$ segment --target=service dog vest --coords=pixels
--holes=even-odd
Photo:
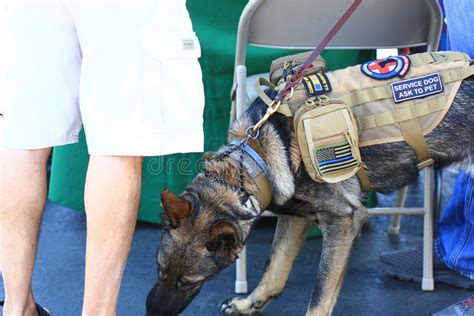
[[[347,179],[357,173],[365,191],[370,190],[370,183],[363,168],[359,147],[402,141],[406,142],[416,153],[419,169],[430,166],[433,162],[424,138],[440,123],[451,106],[463,79],[474,74],[474,68],[468,55],[458,52],[438,52],[417,54],[406,56],[395,56],[331,72],[314,72],[305,74],[300,83],[280,107],[278,112],[293,118],[295,131],[304,164],[308,173],[314,181],[334,183]],[[272,76],[273,83],[278,85],[277,89],[282,89],[287,78],[276,78]],[[258,86],[259,94],[268,105],[271,101]],[[274,87],[271,83],[261,80],[259,84],[263,83]],[[270,71],[275,74],[275,68]],[[320,68],[325,69],[324,63]]]

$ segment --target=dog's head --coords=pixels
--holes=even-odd
[[[168,191],[164,191],[161,196],[163,206],[165,211],[163,215],[163,233],[157,257],[158,269],[158,281],[149,293],[147,300],[147,315],[176,315],[183,311],[191,301],[199,292],[204,282],[212,278],[236,259],[243,246],[255,217],[255,210],[243,204],[238,193],[227,187],[217,183],[210,178],[201,174],[197,176],[179,197]],[[230,169],[235,169],[230,164]]]

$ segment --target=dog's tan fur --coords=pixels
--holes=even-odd
[[[294,262],[313,222],[306,218],[298,218],[282,215],[278,218],[272,249],[279,249],[279,252],[272,252],[268,266],[257,287],[250,295],[245,298],[234,298],[223,306],[225,308],[229,306],[229,313],[238,313],[244,311],[248,314],[256,313],[264,308],[271,298],[278,296],[283,290]]]
[[[261,129],[261,133],[270,136],[263,139],[259,139],[259,141],[251,140],[250,144],[261,156],[264,161],[266,161],[273,179],[278,179],[278,181],[273,181],[271,182],[273,193],[274,202],[279,205],[283,205],[287,201],[293,196],[295,190],[293,173],[286,160],[286,149],[279,137],[273,126],[269,125],[264,125]],[[245,137],[248,126],[252,125],[251,119],[248,115],[244,115],[236,121],[236,123],[230,128],[229,133],[228,141],[239,140],[244,139]]]
[[[250,146],[259,154],[269,167],[273,199],[269,207],[278,217],[278,223],[269,263],[259,285],[248,297],[231,299],[221,305],[222,311],[230,315],[247,315],[262,312],[272,299],[281,292],[310,225],[315,222],[322,231],[322,252],[314,288],[307,310],[307,315],[330,315],[336,303],[338,293],[341,289],[351,250],[367,218],[367,211],[363,204],[363,196],[357,176],[335,184],[325,184],[313,182],[302,165],[291,134],[291,125],[286,117],[275,113],[261,129],[259,138],[250,142]],[[147,315],[174,315],[182,311],[199,291],[203,283],[214,276],[234,260],[242,249],[253,225],[260,212],[260,207],[254,196],[257,190],[244,170],[243,183],[245,192],[249,194],[251,203],[244,201],[245,194],[204,174],[199,174],[187,187],[180,197],[165,195],[171,202],[178,200],[179,209],[172,207],[165,209],[163,234],[158,256],[159,270],[159,280],[147,297]],[[438,168],[455,164],[471,171],[474,154],[474,118],[473,114],[474,80],[466,80],[442,123],[425,138],[431,154]],[[390,192],[413,182],[417,177],[416,156],[411,148],[402,142],[370,146],[361,148],[362,159],[367,169],[367,173],[375,189],[382,192]],[[229,141],[243,139],[247,129],[261,118],[267,107],[261,100],[257,100],[241,118],[229,129]],[[222,158],[205,161],[206,170],[223,178],[230,184],[238,185],[238,164],[235,159],[224,155]],[[189,216],[179,219],[177,228],[171,226],[174,214],[182,214],[189,206],[192,210]],[[215,155],[229,151],[230,147],[224,146]]]

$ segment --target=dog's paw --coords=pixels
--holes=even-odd
[[[228,299],[220,305],[220,310],[226,315],[260,315],[266,305],[267,305],[268,301],[264,302],[257,300],[253,300],[249,298],[251,297],[244,298],[235,297],[237,298]]]

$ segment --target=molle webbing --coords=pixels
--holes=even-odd
[[[345,85],[357,88],[346,92],[338,90],[338,82],[332,82],[334,90],[331,96],[342,101],[353,107],[361,133],[360,147],[398,141],[405,141],[414,151],[416,155],[419,169],[424,168],[434,163],[425,140],[425,135],[432,131],[440,122],[450,107],[462,80],[474,74],[474,67],[470,66],[470,58],[465,54],[457,52],[442,52],[438,53],[423,53],[409,56],[411,68],[403,79],[397,78],[389,80],[373,80],[369,83],[357,67],[340,71],[349,71],[346,77],[354,80]],[[438,74],[441,79],[443,90],[437,93],[419,98],[415,97],[397,102],[395,96],[392,83],[413,79],[421,78],[432,74]],[[342,78],[344,74],[340,73],[336,78]]]
[[[367,103],[392,98],[392,91],[389,85],[382,85],[363,89],[350,92],[350,94],[343,94],[335,97],[343,101],[348,105],[352,106],[356,106]],[[471,75],[474,75],[474,67],[466,67],[468,68],[456,69],[445,70],[439,72],[444,84],[446,84],[465,79]]]
[[[430,52],[428,53],[423,53],[411,55],[409,57],[411,61],[412,67],[416,67],[429,64],[438,64],[442,62],[462,61],[470,59],[466,54],[459,52]]]
[[[417,54],[406,56],[397,56],[327,73],[323,75],[329,82],[328,86],[318,90],[331,103],[341,102],[349,106],[357,123],[359,134],[357,147],[362,147],[387,143],[405,141],[415,152],[419,169],[430,166],[433,162],[424,137],[438,126],[451,106],[463,80],[474,75],[474,67],[469,56],[460,52],[435,52]],[[299,117],[295,113],[319,98],[314,96],[314,90],[300,82],[278,108],[278,112],[289,117],[294,116]],[[362,165],[357,173],[365,191],[370,190],[371,184]],[[275,86],[267,81],[263,80],[257,83],[257,90],[264,101],[271,107],[273,102],[261,90],[260,85]],[[404,61],[404,68],[391,68],[387,72],[387,64],[398,60]],[[285,83],[281,83],[276,89],[281,89]],[[306,137],[308,144],[314,141]],[[303,132],[297,130],[296,134]]]
[[[352,107],[360,129],[360,147],[392,142],[403,141],[407,135],[421,132],[424,136],[429,133],[439,124],[451,105],[462,80],[474,74],[474,67],[470,65],[470,56],[457,52],[440,52],[410,55],[411,68],[403,78],[393,78],[385,80],[376,80],[368,77],[360,71],[360,66],[351,67],[326,74],[331,81],[333,90],[328,97],[343,101]],[[391,84],[410,79],[415,79],[432,74],[439,74],[442,82],[443,91],[435,94],[395,103]],[[419,123],[420,129],[414,127],[415,122]],[[423,146],[424,142],[414,142]],[[403,123],[412,120],[412,123]]]
[[[389,111],[371,115],[359,117],[358,120],[360,129],[367,129],[389,125],[425,116],[433,112],[441,111],[446,108],[448,99],[446,95],[441,97],[417,104],[415,108],[412,104],[404,104],[404,107],[400,107],[393,111]]]

